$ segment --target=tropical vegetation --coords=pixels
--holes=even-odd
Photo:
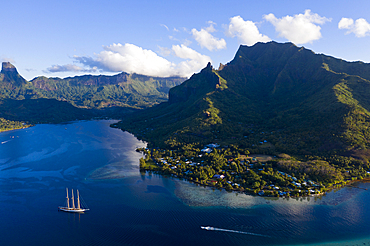
[[[3,62],[0,77],[0,116],[8,123],[4,123],[2,129],[15,129],[27,122],[31,124],[42,123],[56,123],[74,120],[79,120],[95,118],[115,118],[119,119],[123,117],[127,114],[136,110],[146,108],[164,101],[168,99],[168,92],[170,88],[183,82],[186,78],[174,77],[164,78],[147,76],[135,74],[122,73],[111,76],[106,76],[102,75],[98,76],[88,75],[64,78],[48,78],[43,76],[35,78],[30,81],[25,80],[17,71],[15,67],[8,62]]]
[[[136,150],[142,152],[146,157],[140,159],[140,169],[143,171],[155,172],[160,174],[185,179],[206,186],[211,186],[216,188],[261,195],[263,196],[294,197],[314,195],[321,195],[331,188],[338,188],[348,184],[355,180],[361,180],[370,176],[369,166],[357,166],[343,165],[339,162],[330,164],[327,160],[318,159],[303,161],[297,159],[286,154],[280,154],[279,156],[271,157],[264,161],[259,159],[261,157],[249,157],[249,151],[246,149],[241,149],[234,145],[228,146],[220,146],[216,144],[212,144],[203,147],[189,144],[185,144],[175,149],[156,149],[140,148]],[[347,164],[351,162],[347,159]]]
[[[293,173],[304,173],[311,178],[319,173],[326,185],[332,186],[354,179],[362,179],[369,170],[370,110],[370,65],[362,62],[349,62],[321,54],[317,54],[303,47],[298,47],[291,43],[258,43],[253,46],[241,46],[231,62],[215,70],[210,64],[199,73],[194,75],[188,80],[170,90],[168,101],[147,109],[134,113],[115,126],[133,133],[140,138],[149,142],[149,149],[175,150],[185,145],[201,146],[215,141],[222,146],[236,145],[238,149],[247,149],[252,154],[265,154],[276,156],[282,153],[288,153],[294,160],[278,161],[276,170]]]

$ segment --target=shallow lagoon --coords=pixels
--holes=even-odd
[[[354,188],[345,188],[331,192],[323,197],[314,197],[299,199],[288,199],[264,198],[206,188],[188,182],[161,176],[139,173],[139,160],[141,156],[135,149],[146,145],[130,134],[109,127],[110,121],[87,121],[61,125],[38,125],[34,127],[0,134],[0,245],[190,245],[370,245],[370,210],[367,204],[370,204],[369,190]],[[58,211],[57,207],[64,204],[66,187],[78,189],[91,210],[85,214],[70,214]],[[369,183],[357,183],[359,188],[370,188]],[[202,230],[199,226],[212,226],[215,230]]]

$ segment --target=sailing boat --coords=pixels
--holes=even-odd
[[[67,212],[78,213],[82,213],[89,210],[88,208],[82,208],[80,203],[80,199],[79,192],[77,189],[77,208],[75,205],[73,189],[72,190],[72,194],[71,198],[72,202],[72,206],[70,207],[68,192],[68,188],[66,188],[67,195],[66,200],[66,207],[58,207],[59,210]]]

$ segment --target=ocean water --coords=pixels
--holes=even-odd
[[[204,245],[370,245],[370,196],[368,183],[357,183],[355,187],[332,191],[325,196],[296,199],[265,198],[201,187],[186,181],[139,172],[139,159],[142,155],[134,149],[147,145],[128,133],[108,127],[112,121],[82,121],[68,124],[50,125],[38,125],[32,128],[0,133],[0,245]],[[83,214],[72,214],[58,211],[57,207],[65,204],[65,188],[79,190],[83,199],[91,210]],[[210,228],[201,230],[201,226]]]

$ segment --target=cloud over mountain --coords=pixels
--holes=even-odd
[[[150,76],[167,77],[174,76],[189,77],[193,74],[199,72],[208,62],[212,62],[210,55],[213,51],[218,51],[226,48],[228,40],[237,38],[240,44],[251,46],[259,42],[265,43],[270,41],[273,34],[269,33],[269,37],[259,31],[265,25],[271,26],[268,30],[273,31],[271,23],[276,31],[275,35],[284,38],[298,45],[312,42],[321,38],[322,34],[321,26],[327,22],[331,22],[331,19],[312,12],[307,8],[303,13],[283,16],[279,18],[272,13],[261,16],[261,20],[254,21],[250,20],[245,20],[240,16],[235,16],[230,18],[228,24],[221,24],[226,32],[217,32],[216,28],[216,23],[212,21],[208,21],[208,26],[199,29],[188,27],[177,28],[164,24],[158,24],[172,34],[167,39],[161,41],[164,46],[156,45],[157,48],[149,45],[150,49],[145,49],[134,44],[128,43],[120,44],[120,43],[103,46],[103,50],[99,51],[91,56],[74,56],[71,64],[51,66],[43,71],[48,73],[65,72],[75,72],[79,73],[88,72],[122,72],[142,74]],[[338,24],[338,29],[347,29],[346,34],[354,33],[356,37],[364,37],[370,35],[370,25],[366,20],[362,18],[355,20],[348,18],[342,18]],[[207,48],[207,55],[201,54],[200,48]],[[153,49],[157,49],[155,53]]]
[[[258,42],[268,42],[272,40],[267,36],[260,33],[255,23],[251,21],[244,21],[243,17],[237,16],[234,17],[230,18],[230,22],[228,27],[226,31],[226,35],[231,37],[235,37],[235,36],[239,39],[242,44],[251,45],[252,45]]]
[[[264,19],[273,24],[280,37],[283,37],[296,44],[301,44],[310,43],[321,38],[321,29],[320,25],[324,24],[326,22],[331,20],[327,18],[319,16],[320,15],[311,12],[311,10],[307,9],[304,14],[299,14],[292,16],[287,15],[287,16],[280,18],[276,18],[274,14],[270,13],[270,14],[264,16]]]
[[[78,72],[95,72],[97,69],[97,67],[95,66],[90,69],[85,69],[79,66],[72,64],[68,64],[64,65],[54,65],[50,67],[43,71],[47,73],[63,72],[67,72],[71,71]]]
[[[341,29],[348,29],[347,33],[345,34],[354,33],[356,37],[364,37],[370,35],[370,25],[364,18],[360,18],[355,21],[351,18],[342,18],[338,24],[338,28]]]
[[[194,27],[191,31],[195,40],[199,43],[201,47],[204,47],[211,51],[216,50],[222,49],[226,48],[226,42],[223,38],[219,39],[218,39],[211,34],[211,33],[216,31],[214,27],[213,26],[214,23],[211,22],[209,27],[204,29],[203,27],[200,31],[197,31]]]
[[[174,45],[173,44],[172,49],[177,57],[184,59],[186,59],[186,61],[181,62],[177,65],[176,70],[177,74],[180,75],[184,76],[189,77],[195,72],[193,71],[198,71],[205,67],[206,66],[208,62],[212,62],[211,58],[205,55],[203,55],[188,47],[184,45]]]
[[[193,73],[198,71],[204,67],[209,62],[211,62],[211,58],[201,54],[190,48],[184,45],[173,45],[172,47],[171,54],[174,54],[177,58],[186,59],[178,64],[171,62],[155,53],[151,50],[144,49],[135,45],[127,43],[123,45],[118,43],[107,46],[103,46],[104,50],[92,57],[86,56],[74,56],[74,59],[85,67],[85,68],[75,65],[68,64],[66,65],[55,65],[46,69],[46,71],[50,73],[57,72],[65,72],[69,71],[82,72],[102,71],[111,72],[124,72],[141,74],[151,76],[166,77],[175,76],[190,77]]]
[[[118,43],[119,44],[115,44],[107,46],[103,46],[104,50],[99,53],[93,61],[97,63],[97,67],[103,70],[114,72],[120,72],[122,71],[130,73],[147,74],[145,75],[162,76],[168,74],[168,70],[171,70],[176,65],[161,57],[154,52],[150,50],[144,49],[135,45],[127,43],[123,45]],[[85,63],[81,62],[85,65],[92,66],[88,63]]]

